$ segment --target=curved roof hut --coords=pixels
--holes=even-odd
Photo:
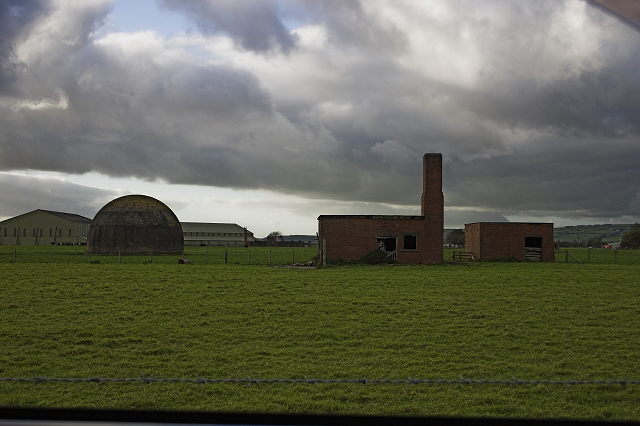
[[[182,253],[184,242],[182,228],[176,216],[170,208],[160,201],[152,197],[141,195],[129,195],[115,199],[104,206],[95,216],[89,229],[87,240],[87,252],[92,253],[106,253],[141,254],[157,253],[174,254]]]

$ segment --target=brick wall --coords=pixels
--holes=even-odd
[[[324,253],[327,260],[358,260],[371,251],[376,250],[378,238],[397,238],[397,262],[409,264],[443,263],[443,236],[444,200],[442,190],[442,154],[426,154],[423,158],[423,188],[421,204],[422,216],[378,215],[323,215],[318,218],[319,228],[319,243],[321,259]],[[407,250],[403,246],[404,235],[416,235],[416,248]],[[323,253],[323,240],[327,251]]]
[[[465,251],[473,253],[474,258],[482,260],[515,258],[521,260],[525,260],[525,237],[540,237],[542,248],[542,261],[554,261],[553,228],[553,223],[522,223],[500,222],[479,222],[465,225]]]

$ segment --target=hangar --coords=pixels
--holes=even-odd
[[[255,240],[253,233],[242,227],[236,224],[228,223],[212,223],[190,222],[181,222],[185,246],[247,246],[252,244]]]
[[[0,244],[7,245],[38,245],[61,244],[85,244],[86,242],[91,219],[76,214],[38,209],[0,222]]]

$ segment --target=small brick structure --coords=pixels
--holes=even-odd
[[[553,223],[524,223],[502,222],[478,222],[465,225],[465,251],[473,253],[474,259],[481,260],[504,259],[514,258],[520,260],[543,261],[554,262]]]
[[[323,262],[342,259],[348,261],[357,260],[375,250],[381,250],[398,263],[409,264],[434,264],[443,262],[444,199],[442,189],[442,154],[425,154],[423,158],[423,189],[420,216],[388,215],[322,215],[318,217],[320,258]]]

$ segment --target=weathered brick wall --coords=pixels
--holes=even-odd
[[[319,217],[319,244],[322,255],[323,239],[326,245],[326,260],[357,260],[373,250],[377,250],[377,237],[398,237],[398,247],[397,262],[409,264],[442,263],[443,259],[443,239],[444,199],[442,191],[442,154],[425,154],[423,158],[423,188],[421,204],[421,216],[333,215],[323,215]],[[417,250],[403,250],[403,235],[416,235]]]
[[[370,252],[377,249],[377,238],[392,237],[398,237],[396,262],[408,264],[442,263],[442,231],[438,242],[431,234],[425,230],[426,221],[420,216],[340,216],[324,215],[319,217],[320,250],[325,240],[326,260],[358,260]],[[403,239],[405,235],[416,235],[416,250],[404,250],[403,245]],[[432,249],[435,244],[440,244],[440,250]]]
[[[479,222],[465,225],[465,250],[473,253],[475,258],[480,260],[513,258],[524,260],[525,237],[542,237],[542,261],[554,261],[553,230],[553,224],[547,223],[521,223],[499,222]]]

